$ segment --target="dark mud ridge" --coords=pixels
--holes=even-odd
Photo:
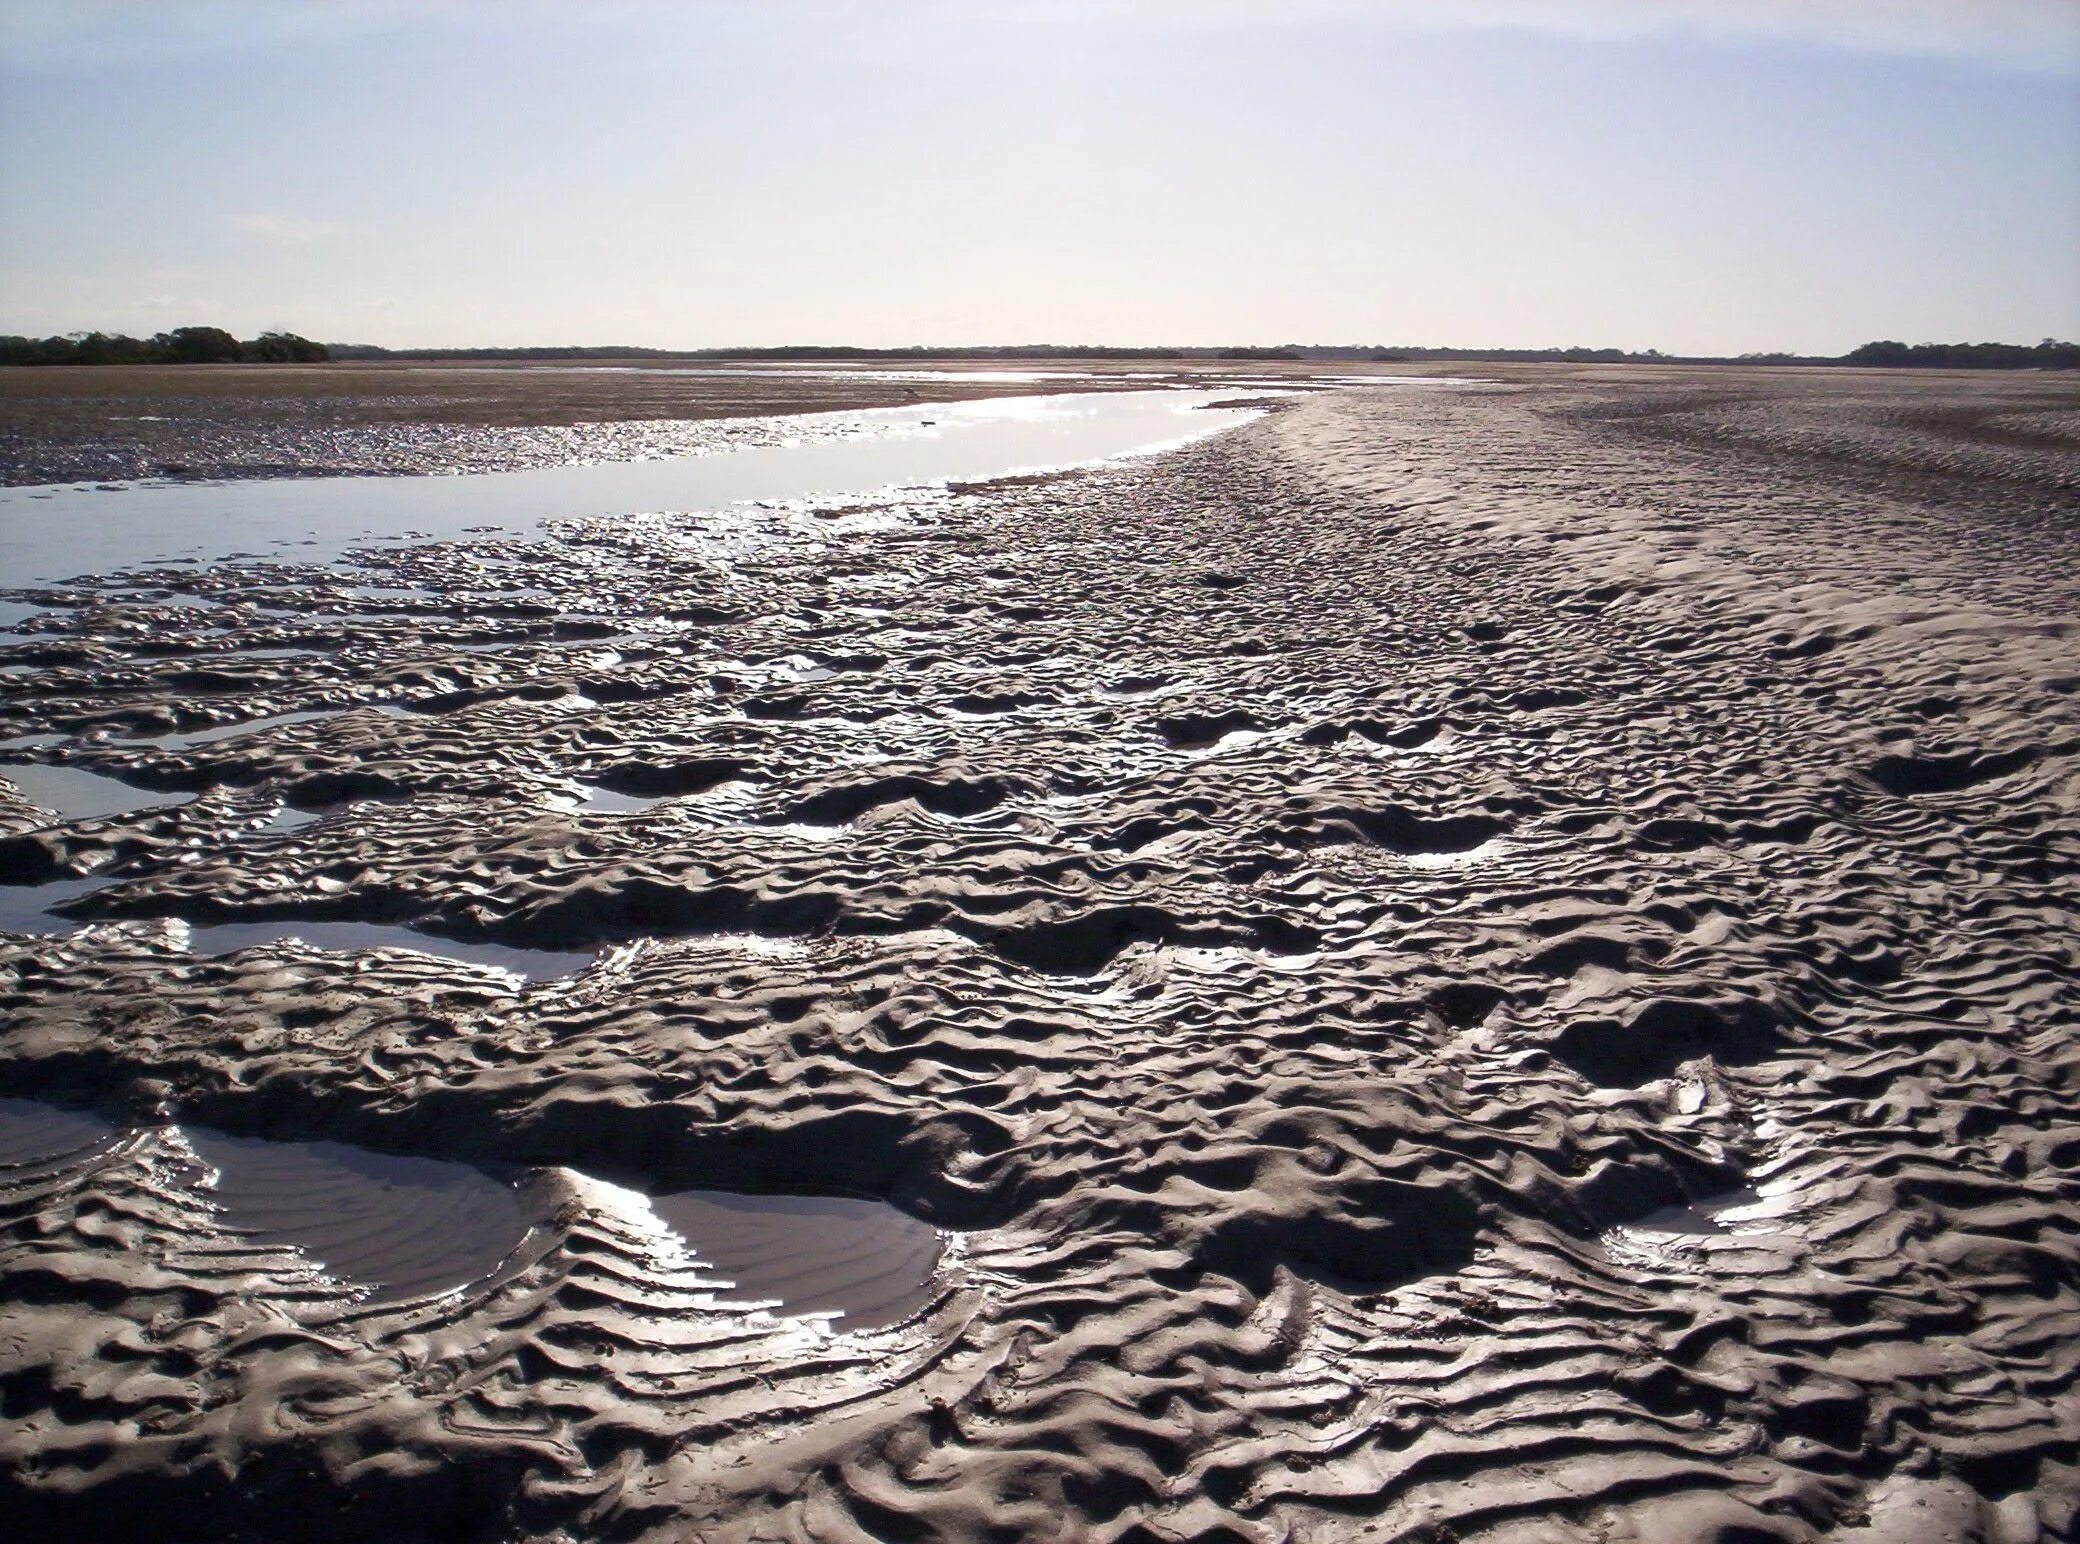
[[[371,553],[341,571],[262,564],[130,574],[15,597],[0,669],[0,759],[38,762],[0,812],[0,1532],[19,1539],[1476,1541],[2069,1539],[2080,1503],[2080,558],[2069,402],[2005,401],[2015,384],[1787,380],[1727,404],[1703,389],[1566,386],[1328,395],[1155,463],[947,492],[730,557],[635,526],[576,526],[539,541]],[[730,1290],[732,1248],[768,1276]]]

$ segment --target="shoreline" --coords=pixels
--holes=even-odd
[[[211,480],[338,475],[420,475],[455,470],[512,470],[601,459],[643,459],[696,452],[720,422],[1074,392],[1104,392],[1287,379],[1300,388],[1320,372],[1288,367],[1154,370],[1071,361],[1059,372],[1042,362],[1006,371],[975,362],[919,362],[900,370],[822,366],[692,368],[634,363],[415,363],[383,361],[321,365],[0,367],[0,487],[156,479]]]

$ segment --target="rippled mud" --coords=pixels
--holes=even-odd
[[[1788,375],[1730,393],[1709,378],[1324,394],[1156,462],[827,508],[746,549],[693,540],[670,518],[582,523],[533,539],[372,551],[344,568],[178,568],[23,594],[0,658],[0,751],[153,794],[139,803],[76,780],[0,791],[0,1088],[32,1108],[0,1126],[0,1513],[58,1536],[367,1539],[2047,1540],[2071,1536],[2080,1499],[2079,693],[2072,390],[2054,385]],[[399,1163],[468,1170],[504,1198],[456,1234],[467,1272],[382,1233],[411,1208],[338,1209],[405,1286],[283,1230]],[[732,1279],[725,1243],[747,1213],[764,1241]]]

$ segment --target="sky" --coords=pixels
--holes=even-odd
[[[1841,352],[1871,338],[1935,341],[2080,338],[2080,0],[679,0],[420,0],[0,0],[0,332],[153,331],[190,323],[398,346],[1107,343],[1608,346],[1682,353]]]

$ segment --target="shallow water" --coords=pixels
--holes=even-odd
[[[647,811],[681,796],[669,795],[650,796],[624,793],[596,785],[578,784],[569,798],[569,806],[577,811],[625,813]]]
[[[294,938],[318,949],[345,952],[382,948],[406,950],[422,954],[492,966],[532,980],[571,975],[595,963],[595,952],[533,950],[491,943],[458,941],[426,934],[402,925],[344,921],[286,919],[190,926],[191,949],[198,954],[217,955]]]
[[[1201,410],[1223,394],[1209,391],[1140,391],[1008,398],[805,417],[804,433],[818,432],[838,418],[854,430],[847,437],[741,448],[704,456],[450,476],[300,478],[208,484],[136,484],[112,490],[71,485],[0,489],[0,586],[15,586],[172,561],[217,561],[239,552],[277,555],[285,561],[323,563],[363,544],[500,532],[528,535],[545,520],[716,508],[741,501],[792,499],[1041,471],[1157,450],[1207,436],[1255,416],[1246,409]]]
[[[108,776],[79,768],[38,763],[0,763],[0,777],[13,785],[32,805],[54,812],[65,821],[93,819],[190,802],[196,794],[143,789]]]
[[[896,1321],[923,1305],[944,1243],[936,1229],[883,1202],[828,1196],[749,1195],[700,1189],[650,1198],[651,1209],[685,1241],[696,1257],[731,1280],[733,1298],[778,1299],[786,1311],[800,1313],[837,1312],[844,1328],[869,1328]]]
[[[492,1273],[528,1234],[530,1215],[514,1185],[466,1162],[388,1154],[334,1141],[289,1141],[237,1136],[185,1123],[164,1132],[190,1152],[202,1167],[186,1180],[205,1193],[224,1228],[253,1244],[294,1251],[373,1303],[457,1290]],[[730,1283],[716,1292],[724,1301],[776,1303],[778,1313],[835,1316],[846,1329],[893,1323],[925,1303],[944,1243],[937,1230],[882,1202],[840,1197],[748,1194],[699,1189],[651,1198],[650,1208],[710,1273]],[[43,1165],[84,1153],[117,1134],[119,1126],[96,1115],[29,1099],[0,1097],[0,1167]]]
[[[1683,1205],[1663,1208],[1625,1226],[1635,1234],[1686,1237],[1712,1237],[1733,1231],[1733,1223],[1746,1220],[1747,1214],[1761,1204],[1762,1198],[1752,1189],[1743,1188]]]
[[[340,716],[353,708],[299,711],[267,716],[199,730],[150,736],[126,737],[125,744],[148,744],[170,749],[184,749],[228,740],[282,726]],[[0,766],[0,776],[8,770]]]
[[[469,1165],[426,1158],[393,1156],[334,1142],[287,1142],[235,1137],[200,1128],[182,1128],[191,1151],[214,1172],[206,1184],[226,1226],[255,1242],[296,1249],[343,1283],[368,1289],[370,1301],[415,1297],[460,1288],[494,1270],[527,1234],[528,1220],[512,1187]]]
[[[780,378],[912,382],[963,381],[1010,383],[1098,379],[1099,372],[1070,369],[1002,369],[817,367],[777,364],[769,365],[695,365],[675,367],[594,365],[560,367],[579,373],[653,374],[698,377],[753,378]],[[1112,372],[1109,379],[1163,379],[1164,371]]]
[[[0,1097],[0,1167],[42,1163],[86,1149],[111,1135],[115,1128],[108,1122],[97,1117],[37,1101],[12,1097]]]
[[[106,875],[72,878],[34,885],[0,884],[0,932],[39,934],[67,932],[86,925],[83,921],[52,914],[50,909],[110,883]]]
[[[327,812],[304,810],[285,805],[265,821],[238,834],[249,840],[301,829],[327,819]]]

